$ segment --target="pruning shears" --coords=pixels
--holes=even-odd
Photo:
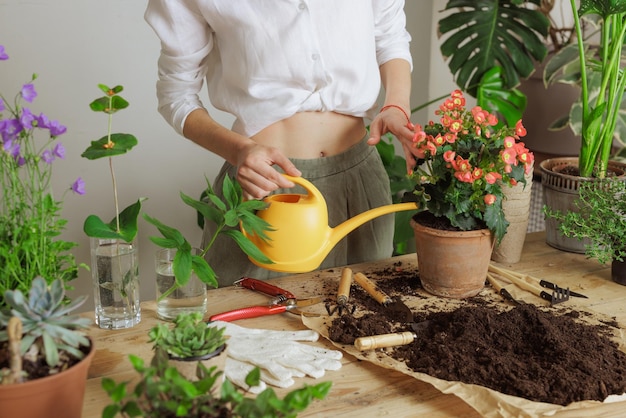
[[[248,277],[244,277],[235,282],[235,286],[257,291],[273,297],[267,305],[259,305],[241,308],[213,315],[209,319],[209,321],[224,321],[228,322],[241,319],[245,319],[282,313],[286,312],[298,315],[313,316],[319,315],[302,311],[299,308],[313,305],[322,302],[322,297],[317,297],[302,299],[298,299],[293,293],[264,281]]]

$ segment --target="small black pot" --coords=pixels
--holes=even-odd
[[[617,283],[622,285],[626,285],[626,261],[622,261],[614,260],[611,265],[611,276],[613,281]]]

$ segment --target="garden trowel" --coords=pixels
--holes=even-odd
[[[409,323],[412,331],[376,335],[357,338],[354,343],[356,349],[363,351],[378,348],[395,346],[408,344],[414,341],[418,334],[425,330],[432,321],[428,320],[419,322],[414,322],[413,314],[409,307],[404,304],[400,299],[393,299],[386,294],[362,273],[355,273],[354,280],[370,294],[377,301],[387,308],[396,312],[398,317],[399,322]]]
[[[353,280],[357,283],[378,302],[394,314],[395,319],[399,322],[413,322],[413,315],[409,307],[404,304],[399,298],[393,299],[381,290],[375,283],[370,280],[362,273],[359,272],[354,275]]]

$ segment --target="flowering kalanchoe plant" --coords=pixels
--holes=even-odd
[[[439,122],[431,122],[423,128],[419,125],[414,126],[414,145],[417,150],[418,163],[413,173],[408,174],[415,182],[414,193],[423,207],[437,217],[446,217],[452,226],[461,230],[472,230],[487,227],[499,243],[506,232],[508,224],[502,209],[503,187],[508,187],[521,182],[526,183],[525,177],[532,169],[534,156],[519,139],[527,133],[520,119],[514,128],[505,127],[495,132],[493,128],[498,122],[496,117],[478,106],[470,110],[465,109],[465,99],[461,91],[456,90],[442,104],[435,113],[440,116]]]
[[[84,222],[84,232],[90,237],[110,239],[121,239],[130,243],[137,234],[137,221],[141,208],[142,197],[120,212],[118,199],[117,184],[112,162],[112,156],[124,154],[131,150],[137,144],[137,140],[133,135],[125,133],[112,133],[111,128],[113,114],[129,106],[128,102],[118,94],[124,89],[119,85],[112,88],[100,83],[98,87],[106,94],[90,102],[90,108],[96,112],[102,112],[108,115],[108,133],[97,141],[92,141],[90,146],[85,150],[81,156],[90,160],[109,158],[109,167],[112,180],[115,211],[115,216],[108,224],[95,215],[89,215]]]
[[[51,182],[54,161],[65,158],[65,150],[58,137],[66,132],[66,127],[42,113],[37,115],[26,105],[33,102],[37,95],[34,85],[36,73],[13,98],[0,93],[0,185],[2,189],[2,197],[0,201],[0,308],[5,305],[3,295],[6,290],[18,290],[27,294],[33,280],[38,276],[45,278],[48,283],[60,278],[64,283],[76,278],[78,273],[74,256],[68,252],[76,243],[57,239],[68,221],[61,218],[62,202],[54,197]],[[83,179],[79,178],[66,190],[81,194],[85,192]],[[4,47],[0,44],[0,62],[9,59]]]

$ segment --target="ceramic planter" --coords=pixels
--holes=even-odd
[[[578,158],[570,157],[561,157],[546,160],[540,163],[540,168],[542,176],[542,183],[544,204],[552,210],[564,213],[577,210],[574,202],[578,199],[580,187],[582,183],[596,181],[592,178],[568,175],[562,172],[568,166],[578,166]],[[560,222],[546,216],[546,243],[551,246],[564,251],[579,253],[585,253],[585,247],[592,244],[591,240],[587,238],[580,240],[576,238],[563,236],[559,230]],[[626,181],[626,164],[613,161],[609,161],[609,170]]]
[[[522,252],[527,232],[529,220],[533,177],[532,171],[525,176],[526,186],[521,182],[514,186],[501,186],[505,197],[502,203],[503,211],[506,219],[509,223],[506,233],[500,243],[496,243],[491,258],[494,261],[502,263],[513,264],[519,262]]]
[[[92,338],[90,340],[91,344],[89,353],[78,363],[63,372],[23,383],[7,385],[0,385],[0,417],[25,418],[60,417],[67,418],[80,418],[82,413],[84,392],[89,368],[96,351]]]
[[[614,260],[611,265],[611,277],[613,281],[617,283],[622,285],[626,285],[626,261],[622,261]]]
[[[411,219],[410,224],[414,230],[419,273],[420,280],[425,290],[434,295],[444,297],[461,299],[475,296],[483,289],[488,270],[494,242],[491,232],[487,229],[468,231],[455,231],[435,229],[420,224],[420,213]]]
[[[226,343],[213,352],[203,356],[181,358],[170,356],[169,360],[170,364],[176,367],[180,374],[184,376],[187,380],[193,381],[197,380],[196,373],[197,367],[197,363],[201,362],[209,369],[216,365],[218,370],[224,371],[227,357],[226,346]]]

